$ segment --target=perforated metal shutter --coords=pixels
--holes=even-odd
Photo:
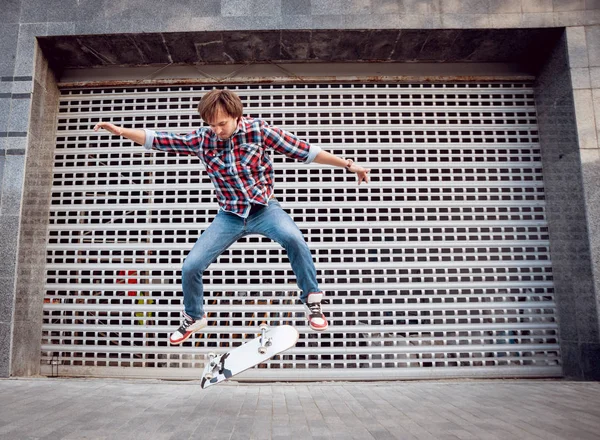
[[[201,123],[196,112],[197,101],[209,86],[186,86],[64,90],[60,100],[48,242],[42,348],[43,372],[50,373],[52,359],[60,374],[198,378],[208,351],[223,352],[254,336],[259,323],[296,325],[302,335],[296,347],[242,376],[251,379],[361,379],[447,377],[551,376],[561,374],[536,113],[530,83],[389,84],[353,84],[229,85],[244,99],[247,115],[264,118],[340,156],[352,158],[372,168],[372,183],[357,187],[354,176],[342,170],[316,164],[304,165],[274,153],[277,197],[299,225],[312,249],[321,286],[327,293],[330,330],[320,335],[309,330],[298,301],[295,278],[283,249],[258,235],[239,241],[205,272],[206,304],[212,326],[180,347],[168,346],[168,334],[179,325],[182,302],[180,271],[184,256],[218,210],[211,184],[197,158],[146,151],[125,139],[90,130],[101,119],[122,125],[190,132]]]

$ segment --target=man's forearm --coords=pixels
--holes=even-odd
[[[144,145],[146,136],[145,131],[141,129],[120,128],[120,132],[118,134],[131,140],[141,145]]]
[[[323,150],[321,150],[314,158],[313,162],[337,167],[346,168],[349,172],[356,173],[359,186],[363,182],[368,183],[370,179],[369,177],[370,169],[366,169],[359,165],[348,159],[341,158]]]
[[[345,168],[348,164],[348,160],[334,155],[326,151],[322,150],[316,155],[314,162],[322,164],[340,167]]]

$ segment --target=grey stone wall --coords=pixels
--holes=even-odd
[[[571,83],[572,87],[581,167],[585,221],[587,228],[587,237],[591,264],[592,278],[589,282],[589,289],[585,294],[577,296],[579,313],[578,318],[578,333],[577,347],[573,342],[566,344],[563,350],[567,355],[574,356],[573,351],[578,357],[580,370],[577,376],[595,380],[600,379],[600,257],[600,152],[599,148],[600,134],[600,25],[581,27],[571,27],[567,29],[567,37]]]
[[[591,179],[591,169],[585,170],[586,152],[585,146],[595,147],[595,138],[589,139],[582,124],[577,125],[577,119],[581,113],[579,91],[572,88],[572,81],[582,83],[573,71],[581,68],[572,66],[575,57],[569,57],[574,51],[572,46],[580,35],[577,29],[569,28],[538,75],[535,87],[543,165],[548,221],[556,299],[558,308],[560,339],[564,373],[567,377],[591,379],[600,379],[600,371],[591,361],[598,358],[599,348],[598,308],[594,278],[594,268],[591,262],[592,254],[586,205],[591,201],[586,195],[586,186],[597,186]],[[597,168],[597,164],[589,164],[588,168]]]
[[[55,77],[41,51],[36,48],[35,55],[34,73],[27,152],[24,169],[21,215],[17,262],[17,266],[13,328],[14,333],[11,368],[12,374],[18,376],[27,376],[39,374],[41,350],[41,333],[43,298],[44,294],[47,229],[51,193],[56,127],[59,93]]]
[[[576,136],[569,140],[567,169],[580,173],[581,199],[565,202],[585,206],[585,218],[578,218],[577,244],[562,240],[565,246],[582,246],[587,240],[587,249],[581,248],[581,261],[588,259],[587,272],[593,283],[580,288],[588,296],[577,308],[599,303],[595,292],[600,291],[600,276],[597,269],[600,258],[598,183],[600,124],[600,0],[224,0],[172,0],[168,1],[128,0],[3,0],[0,18],[0,184],[0,376],[35,373],[37,357],[32,357],[37,347],[41,322],[35,322],[36,328],[27,328],[26,323],[40,319],[41,271],[43,222],[47,212],[45,188],[47,177],[50,144],[40,135],[39,121],[51,117],[53,110],[39,107],[55,99],[53,86],[39,76],[44,61],[36,58],[36,37],[52,35],[74,35],[155,32],[197,32],[227,30],[312,29],[454,29],[567,27],[567,68],[562,54],[563,69],[569,72],[569,79],[562,75],[564,89],[575,88],[571,98],[575,119],[570,112],[564,136]],[[595,346],[581,344],[585,341],[598,341],[593,325],[594,315],[585,315],[590,326],[580,330],[576,340],[579,346],[574,363],[595,362]],[[553,169],[552,162],[560,160],[550,154],[548,175],[560,176],[563,171]],[[542,135],[553,127],[543,121]],[[552,99],[540,88],[540,100]],[[577,160],[573,145],[579,145],[579,164]],[[564,161],[554,164],[560,169]],[[568,313],[562,320],[572,319]],[[574,376],[583,377],[575,370]]]

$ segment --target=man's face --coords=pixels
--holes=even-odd
[[[238,122],[237,118],[235,118],[226,113],[220,108],[218,108],[213,121],[206,121],[209,125],[211,129],[220,139],[224,140],[230,138],[236,129]]]

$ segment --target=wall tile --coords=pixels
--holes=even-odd
[[[17,245],[18,241],[20,219],[18,215],[0,215],[0,278],[13,278],[15,274],[16,266]]]
[[[284,16],[295,15],[310,15],[311,11],[311,0],[282,0],[281,7],[281,11]]]
[[[0,22],[5,23],[19,23],[19,18],[21,7],[21,0],[2,0],[2,14],[0,14]]]
[[[252,8],[251,13],[253,16],[264,17],[277,17],[281,18],[281,8],[282,10],[281,0],[254,0],[252,3]]]
[[[216,17],[221,15],[221,10],[222,4],[221,0],[191,0],[188,13],[195,17]]]
[[[553,0],[523,0],[522,3],[522,11],[525,13],[536,13],[553,12]]]
[[[523,13],[522,15],[521,26],[524,28],[549,27],[554,27],[554,13]]]
[[[103,20],[107,17],[105,16],[106,6],[106,2],[112,0],[77,0],[75,8],[76,10],[76,15],[75,19],[71,19],[57,20],[57,22],[70,22],[74,20],[77,21],[86,21]],[[173,0],[164,3],[167,4],[173,4]],[[49,29],[51,24],[50,22]]]
[[[312,15],[337,15],[343,13],[342,0],[311,0],[311,11]]]
[[[47,5],[46,0],[21,0],[20,19],[20,23],[43,23],[47,21]]]
[[[252,2],[244,0],[222,0],[221,5],[221,12],[222,16],[248,16],[252,15]]]
[[[398,0],[398,13],[415,14],[439,14],[441,11],[441,7],[440,0]],[[385,13],[385,11],[378,12],[376,13]],[[376,8],[380,10],[380,7]],[[373,0],[370,2],[373,3]]]
[[[523,19],[522,14],[518,13],[498,13],[490,15],[490,19],[491,27],[496,28],[516,28],[520,27]]]
[[[583,11],[561,12],[555,12],[554,15],[555,17],[554,22],[556,27],[582,26],[599,23],[600,19],[600,10],[594,10],[592,11]]]
[[[11,349],[12,331],[12,327],[11,323],[0,322],[0,377],[7,378],[10,376],[11,370],[10,362],[11,360]]]
[[[116,19],[97,21],[78,21],[74,23],[74,35],[90,35],[103,34],[108,33],[108,27],[109,23],[116,27],[123,26],[122,29],[129,26],[130,20],[124,20],[116,18]],[[49,32],[51,27],[49,23]]]
[[[392,27],[396,27],[404,29],[431,29],[435,27],[434,19],[437,18],[433,15],[423,14],[400,14],[396,17],[392,16],[388,19],[383,18],[383,20],[376,17],[373,28],[377,29],[379,27],[376,23],[385,23],[389,20],[392,20],[392,23],[398,23],[397,25],[387,26],[381,25],[381,28],[386,29]]]
[[[441,12],[445,14],[486,14],[490,12],[490,0],[440,0]]]
[[[46,21],[49,22],[71,22],[77,20],[78,6],[79,0],[47,0],[45,7],[47,12]],[[102,3],[97,6],[103,7]]]
[[[577,120],[577,126],[580,148],[599,148],[597,140],[592,94],[591,90],[576,90],[573,92],[574,96],[575,111]]]
[[[155,24],[154,20],[162,18],[163,10],[170,4],[167,2],[140,0],[126,0],[122,1],[106,1],[104,9],[105,13],[104,17],[109,22],[114,19],[129,20],[136,18],[145,18],[148,23],[152,23],[153,28]]]
[[[519,13],[520,14],[522,10],[521,0],[504,0],[500,1],[490,1],[489,12],[492,14]]]
[[[312,23],[312,28],[316,30],[325,29],[342,29],[344,24],[344,18],[340,15],[314,15],[311,17]]]
[[[596,67],[600,67],[600,25],[586,27],[586,39],[588,51],[588,55],[590,66]]]
[[[597,88],[600,89],[600,67],[591,67],[590,70],[591,83],[591,87],[595,89]]]
[[[16,56],[16,45],[18,38],[19,26],[18,24],[4,23],[0,23],[0,35],[2,36],[0,39],[0,58],[2,61],[0,64],[0,76],[13,76],[14,72]]]
[[[442,27],[451,29],[455,28],[459,29],[476,28],[474,29],[487,28],[491,28],[491,20],[489,14],[461,14],[450,13],[441,15]]]
[[[573,89],[587,89],[591,88],[590,69],[588,68],[572,68],[571,71],[571,75],[572,85]]]
[[[594,112],[596,128],[596,135],[598,140],[600,140],[600,89],[595,89],[593,90],[592,91],[592,96]]]
[[[15,94],[28,94],[32,93],[33,85],[32,81],[14,81],[12,84],[12,93]]]
[[[589,67],[589,62],[587,50],[585,28],[580,26],[581,27],[569,27],[566,32],[567,36],[567,42],[569,62],[572,68],[579,67]]]
[[[17,132],[26,133],[29,128],[29,120],[31,105],[31,99],[12,99],[11,104],[11,109],[9,118],[8,131],[11,132]]]
[[[48,27],[47,23],[21,24],[19,30],[14,76],[33,76],[33,70],[35,50],[35,37],[47,35],[47,31]]]
[[[0,15],[0,22],[5,23],[18,23],[20,14],[20,6],[21,0],[3,0],[1,7],[2,7],[2,12]]]
[[[73,22],[54,22],[52,23],[48,23],[48,29],[47,34],[50,36],[73,35],[75,35],[76,24]]]
[[[8,323],[12,322],[14,303],[15,277],[11,278],[0,278],[0,323]]]
[[[360,0],[345,0],[342,6],[342,15],[370,15],[372,12],[371,5],[370,1]]]
[[[9,98],[0,98],[0,132],[7,132],[8,130],[9,121],[11,104],[12,100]]]
[[[0,202],[0,215],[5,216],[19,216],[20,214],[23,189],[23,184],[25,157],[24,155],[6,155],[3,175],[2,192]]]
[[[585,0],[567,0],[569,1],[561,0],[553,0],[553,9],[555,12],[564,11],[576,11],[585,9]]]

